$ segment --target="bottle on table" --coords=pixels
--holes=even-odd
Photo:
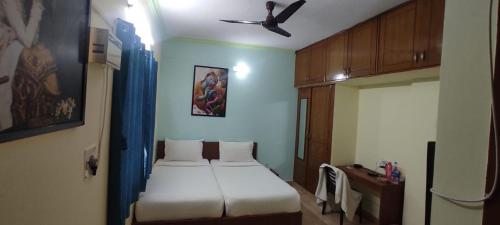
[[[394,162],[394,165],[392,169],[391,177],[391,181],[396,184],[400,182],[401,174],[401,173],[398,167],[398,162]]]
[[[391,162],[387,162],[385,166],[385,177],[389,180],[391,180],[392,172],[392,164]]]

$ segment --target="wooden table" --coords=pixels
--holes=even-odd
[[[349,180],[351,187],[355,189],[370,190],[371,193],[380,198],[380,208],[378,218],[378,224],[383,225],[391,225],[396,224],[401,225],[402,223],[403,208],[404,202],[404,191],[405,183],[401,182],[398,184],[394,184],[390,182],[383,181],[376,177],[368,175],[369,170],[364,168],[360,169],[357,169],[351,166],[340,166],[338,168],[345,172]]]

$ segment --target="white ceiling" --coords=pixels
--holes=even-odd
[[[289,49],[299,49],[374,16],[408,0],[308,0],[304,6],[285,23],[280,26],[292,34],[291,38],[283,37],[269,31],[258,25],[232,24],[219,22],[220,19],[259,20],[265,20],[267,13],[265,6],[266,0],[158,0],[160,13],[165,27],[164,33],[169,37],[184,37],[215,40],[257,45]],[[297,0],[275,0],[278,4],[274,11],[275,16],[286,6]]]

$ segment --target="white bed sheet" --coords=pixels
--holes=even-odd
[[[141,222],[152,221],[166,221],[203,218],[217,218],[222,216],[224,203],[223,198],[208,160],[197,162],[185,162],[167,161],[159,160],[155,165],[145,191],[141,196],[138,201],[135,208],[135,214],[137,221]]]
[[[222,162],[218,160],[211,160],[211,164],[224,197],[225,205],[226,215],[230,217],[234,217],[250,215],[260,215],[278,213],[290,213],[299,212],[301,208],[300,201],[300,197],[297,191],[262,165],[256,161],[250,162]]]

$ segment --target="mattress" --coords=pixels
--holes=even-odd
[[[145,192],[141,194],[135,208],[135,217],[138,222],[165,221],[205,218],[217,218],[222,216],[224,203],[223,198],[208,160],[197,162],[189,162],[167,161],[159,160],[154,167]]]
[[[223,195],[225,203],[226,216],[231,217],[235,217],[251,215],[261,215],[279,213],[290,213],[299,212],[301,208],[300,201],[300,197],[297,191],[262,165],[256,161],[248,162],[222,162],[218,160],[212,160],[211,164]]]

